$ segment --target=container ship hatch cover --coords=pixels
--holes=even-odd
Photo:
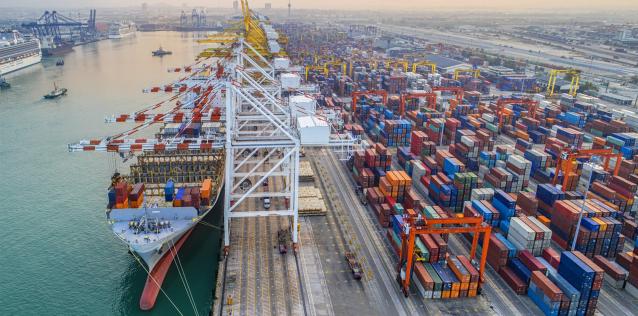
[[[140,302],[140,308],[147,311],[153,308],[169,268],[181,247],[187,240],[193,229],[216,205],[224,184],[225,142],[225,129],[222,117],[224,109],[221,96],[223,83],[219,81],[224,72],[222,64],[218,60],[216,68],[209,58],[204,58],[192,65],[174,70],[186,73],[185,77],[162,88],[156,87],[147,91],[167,94],[167,99],[130,114],[124,114],[107,118],[107,123],[128,123],[136,126],[117,135],[98,139],[84,140],[68,146],[70,152],[105,152],[113,155],[113,169],[117,164],[117,159],[122,158],[123,162],[131,161],[128,174],[121,174],[115,171],[108,188],[106,213],[107,221],[115,236],[123,242],[148,274]],[[148,138],[133,138],[141,135],[154,135]]]

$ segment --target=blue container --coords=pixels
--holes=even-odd
[[[392,226],[393,230],[396,234],[400,236],[402,230],[403,224],[403,220],[401,215],[393,215],[392,218]]]
[[[498,240],[505,245],[508,249],[508,258],[516,258],[517,254],[517,249],[515,245],[513,244],[501,234],[500,233],[496,233],[495,235]]]
[[[595,232],[599,231],[600,227],[600,224],[590,218],[582,218],[581,222],[581,226],[593,232]]]
[[[166,184],[164,190],[165,196],[165,200],[166,202],[170,202],[173,201],[175,188],[174,183],[172,180],[168,180]]]
[[[109,204],[109,205],[113,204],[113,206],[116,202],[116,193],[114,188],[111,188],[108,192],[107,196]]]
[[[558,273],[581,293],[581,298],[585,298],[585,303],[589,296],[595,274],[593,270],[571,252],[566,251],[561,253],[561,257],[558,269]],[[581,308],[580,303],[578,308]]]
[[[528,293],[527,293],[530,298],[540,309],[546,316],[558,316],[559,311],[560,307],[560,301],[551,301],[536,284],[532,282],[528,288]]]
[[[518,258],[514,258],[510,260],[509,259],[508,265],[515,273],[515,274],[523,280],[526,284],[530,283],[531,276],[531,272]]]
[[[185,188],[179,188],[177,191],[177,193],[175,197],[175,200],[183,200],[183,197],[185,192]]]

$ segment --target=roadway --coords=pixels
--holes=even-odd
[[[511,46],[502,45],[496,44],[488,40],[447,32],[442,32],[437,30],[421,28],[390,25],[380,25],[379,27],[384,31],[391,33],[410,36],[421,39],[464,47],[478,48],[483,49],[487,52],[493,54],[499,54],[528,60],[543,63],[552,64],[560,66],[578,68],[582,70],[586,73],[591,73],[600,75],[623,76],[627,76],[638,75],[638,68],[634,67],[629,67],[607,62],[595,60],[591,60],[578,57],[572,58],[565,58],[545,52],[532,51]]]

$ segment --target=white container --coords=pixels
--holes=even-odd
[[[297,89],[300,87],[301,83],[301,78],[298,74],[290,73],[285,73],[280,76],[281,85],[282,84],[282,89]]]
[[[297,118],[297,126],[300,136],[300,140],[302,145],[326,145],[329,143],[330,135],[330,128],[328,124],[325,120],[318,118],[314,116],[301,116]]]
[[[279,58],[274,58],[274,66],[275,70],[279,70],[288,69],[290,66],[290,61],[288,58],[284,58],[278,57]]]
[[[316,100],[312,98],[308,97],[304,95],[297,95],[289,97],[289,105],[294,116],[303,116],[314,115],[316,112]]]

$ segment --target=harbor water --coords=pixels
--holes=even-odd
[[[218,260],[221,230],[205,225],[199,225],[179,254],[195,303],[194,309],[173,264],[163,286],[169,298],[160,293],[154,310],[146,312],[139,311],[139,298],[146,279],[146,272],[111,231],[105,220],[106,192],[114,169],[126,172],[126,167],[110,153],[68,153],[67,144],[80,140],[115,134],[133,126],[126,124],[104,124],[104,118],[114,114],[131,112],[169,97],[165,94],[142,93],[142,89],[170,82],[184,74],[170,73],[166,69],[193,64],[196,54],[205,47],[195,42],[196,34],[170,32],[138,33],[133,37],[116,40],[106,40],[77,47],[64,56],[65,66],[56,66],[56,58],[46,59],[40,64],[6,75],[12,88],[0,91],[0,195],[0,225],[3,236],[0,270],[0,315],[179,315],[208,314],[211,305]],[[52,90],[54,83],[69,90],[67,95],[54,100],[44,100],[42,96]],[[220,204],[205,221],[217,226],[222,224]],[[163,57],[152,57],[151,52],[161,47],[174,53]],[[177,305],[178,312],[172,305],[171,301]]]

